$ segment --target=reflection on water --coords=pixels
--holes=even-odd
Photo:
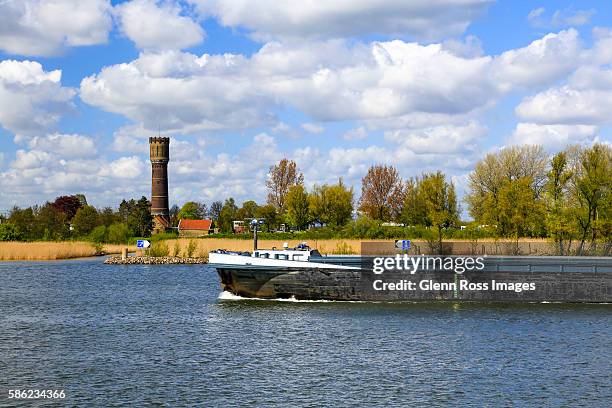
[[[215,271],[203,265],[145,266],[103,266],[99,260],[0,264],[0,405],[5,405],[8,388],[65,388],[69,404],[112,406],[121,404],[183,406],[439,406],[458,405],[491,406],[607,406],[611,398],[611,361],[607,356],[612,345],[612,312],[611,305],[421,303],[301,302],[222,299]]]

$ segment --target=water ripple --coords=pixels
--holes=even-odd
[[[97,260],[0,264],[0,405],[6,404],[7,389],[66,389],[67,405],[80,406],[367,406],[446,406],[451,405],[488,406],[608,406],[612,399],[609,351],[612,345],[610,305],[525,304],[516,305],[431,303],[398,305],[390,303],[266,301],[221,298],[216,273],[204,265],[106,267]]]

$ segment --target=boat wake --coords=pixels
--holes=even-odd
[[[250,301],[255,300],[259,301],[280,302],[303,303],[326,303],[337,302],[332,300],[298,300],[293,296],[289,298],[277,298],[273,299],[255,298],[250,298],[239,296],[227,291],[223,291],[218,297],[219,300],[242,301]]]

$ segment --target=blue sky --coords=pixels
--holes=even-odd
[[[172,137],[171,202],[179,205],[188,200],[209,202],[233,196],[239,202],[248,199],[265,200],[265,178],[268,167],[284,156],[297,161],[309,186],[344,179],[359,195],[360,181],[370,164],[394,164],[405,178],[441,168],[463,193],[472,166],[485,154],[512,144],[541,143],[551,154],[570,144],[609,143],[612,102],[612,7],[605,1],[565,1],[413,0],[339,0],[332,4],[283,1],[153,0],[114,1],[38,0],[0,1],[0,210],[52,200],[57,195],[83,193],[94,206],[116,206],[121,199],[147,195],[150,178],[146,146],[148,136],[160,134]]]

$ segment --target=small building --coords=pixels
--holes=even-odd
[[[208,235],[214,232],[212,220],[208,219],[195,220],[187,219],[181,219],[178,225],[179,237],[197,237],[201,236]]]
[[[235,220],[232,222],[232,226],[233,232],[237,234],[241,234],[247,232],[246,228],[244,224],[244,221],[240,220]]]

